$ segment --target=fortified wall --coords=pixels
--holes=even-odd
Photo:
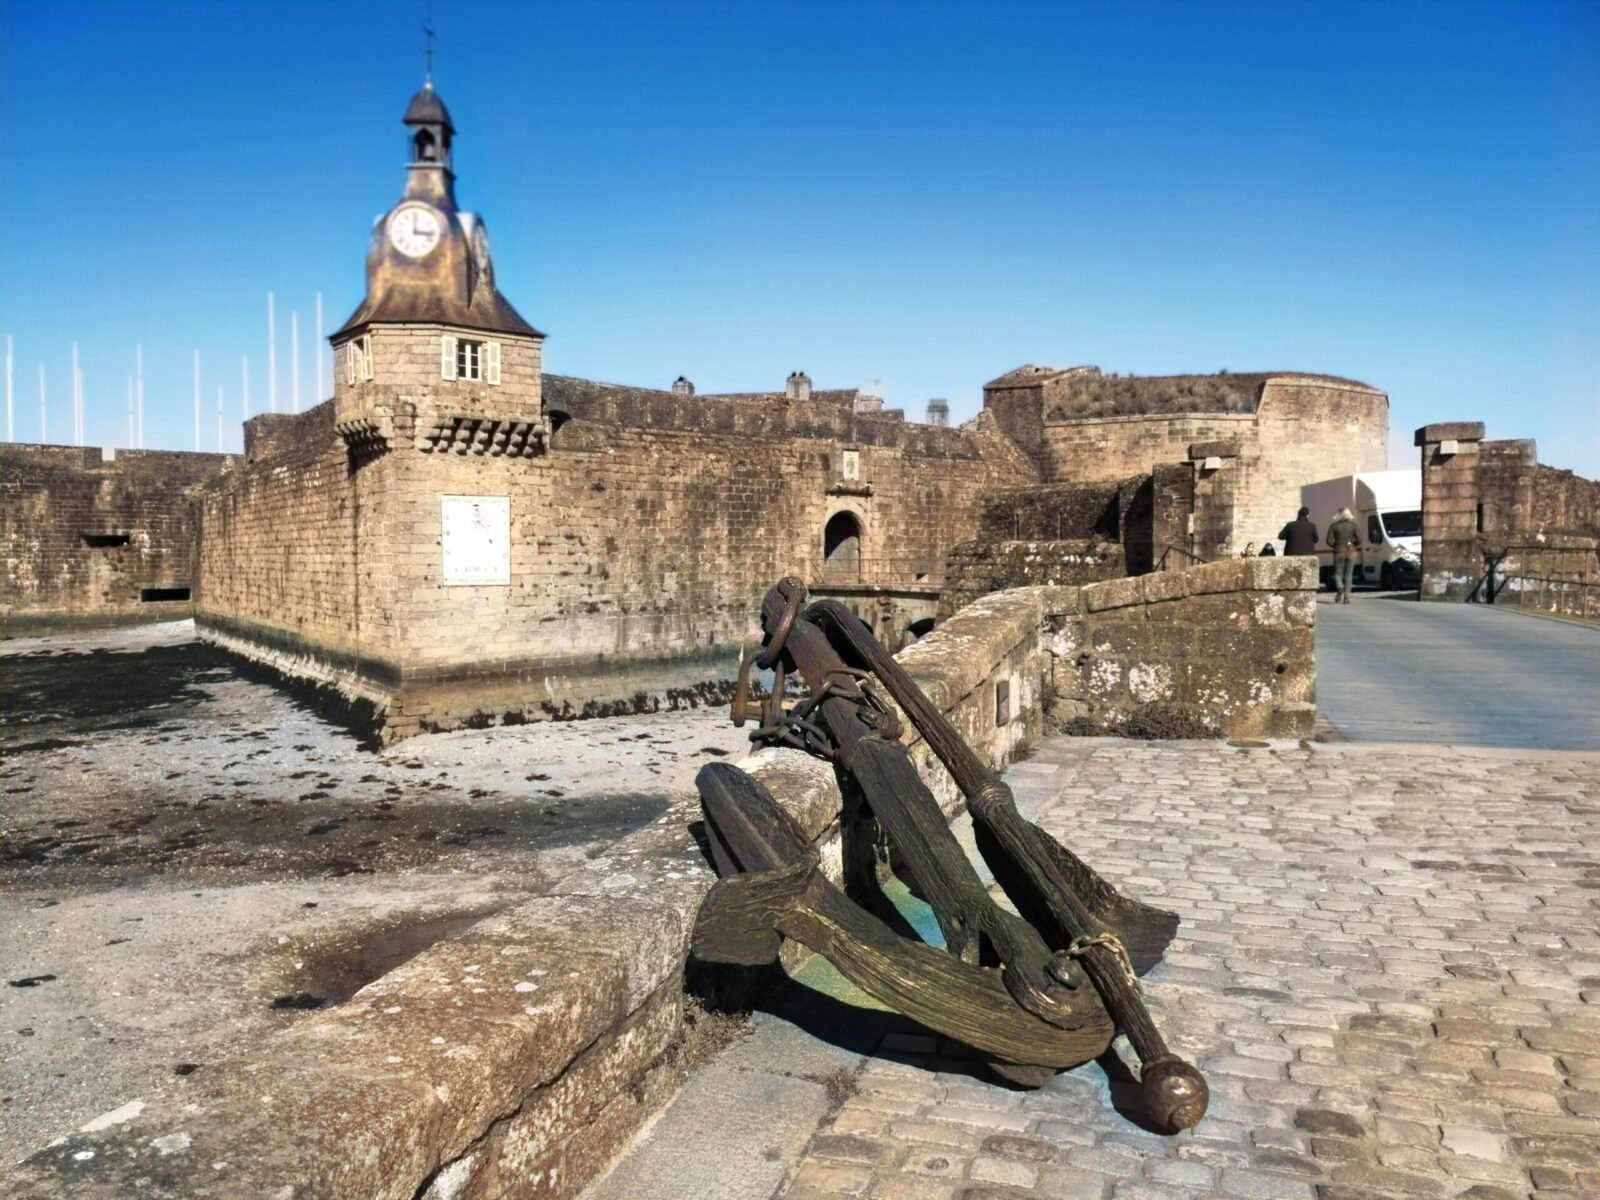
[[[542,382],[553,430],[547,442],[521,454],[470,444],[442,451],[427,445],[425,422],[403,401],[381,446],[353,447],[337,432],[336,401],[295,418],[259,417],[250,423],[248,461],[202,496],[203,545],[197,618],[206,635],[235,649],[326,680],[388,706],[388,737],[472,721],[521,720],[694,702],[696,685],[731,670],[758,597],[773,579],[793,572],[843,596],[899,589],[937,599],[947,548],[975,533],[979,492],[1032,475],[1032,466],[984,420],[969,430],[912,426],[892,416],[860,413],[827,395],[691,396],[551,376]],[[455,498],[494,498],[505,520],[504,580],[460,585],[446,578],[444,523]],[[892,607],[875,631],[893,644],[913,621]]]
[[[1088,483],[1154,475],[1159,468],[1181,464],[1189,468],[1196,519],[1175,544],[1204,561],[1230,556],[1271,539],[1298,510],[1302,485],[1344,474],[1385,468],[1388,404],[1385,393],[1353,380],[1295,372],[1152,377],[1105,375],[1093,367],[1060,369],[1029,365],[985,384],[985,405],[1008,435],[1034,459],[1045,483]]]
[[[197,546],[191,498],[196,487],[222,473],[235,459],[226,455],[27,444],[0,446],[0,517],[5,539],[4,618],[8,634],[36,623],[58,624],[71,620],[162,619],[188,616]]]
[[[1425,425],[1413,435],[1421,456],[1423,508],[1421,600],[1491,599],[1498,582],[1488,579],[1490,562],[1498,561],[1500,579],[1524,575],[1548,583],[1571,585],[1553,590],[1552,611],[1571,611],[1562,592],[1575,592],[1579,610],[1587,615],[1594,607],[1595,579],[1600,573],[1600,483],[1539,463],[1533,439],[1484,440],[1485,426],[1478,421]],[[1510,598],[1521,602],[1521,586],[1513,583]]]

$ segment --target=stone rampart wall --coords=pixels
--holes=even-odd
[[[330,401],[298,415],[257,417],[246,425],[247,464],[205,490],[200,499],[201,554],[195,618],[203,634],[218,643],[377,701],[400,682],[401,663],[396,644],[397,563],[384,550],[393,522],[386,483],[394,467],[382,459],[353,470],[344,442],[334,432],[334,403]]]
[[[1481,441],[1477,469],[1479,529],[1487,541],[1515,543],[1520,536],[1558,533],[1600,535],[1600,483],[1537,462],[1537,444],[1531,439]]]
[[[1064,420],[1046,423],[1043,433],[1047,483],[1111,482],[1150,473],[1156,464],[1187,460],[1190,444],[1226,440],[1248,441],[1254,436],[1255,418],[1252,414],[1147,414],[1143,415]]]
[[[107,452],[95,447],[8,445],[0,448],[0,521],[4,528],[5,572],[0,608],[10,629],[39,620],[186,616],[190,611],[189,599],[157,599],[193,589],[196,558],[192,495],[198,484],[223,472],[232,459],[225,455],[126,450]]]
[[[1059,628],[1050,646],[1055,716],[1110,730],[1140,719],[1156,726],[1177,724],[1231,736],[1308,737],[1314,724],[1315,675],[1314,642],[1316,559],[1281,557],[1220,562],[1087,585],[1060,595],[1050,611]]]
[[[719,694],[704,686],[730,675],[759,596],[785,573],[854,586],[938,588],[948,547],[974,536],[980,492],[1031,478],[1033,466],[986,421],[964,430],[923,429],[898,422],[859,422],[902,432],[878,439],[762,438],[677,428],[671,415],[701,401],[668,396],[667,416],[651,424],[614,424],[573,414],[561,422],[547,453],[532,457],[424,451],[402,441],[369,459],[353,457],[334,431],[327,405],[290,427],[268,421],[256,436],[264,452],[205,496],[200,626],[209,637],[386,703],[388,738],[484,720],[533,719],[672,707]],[[442,496],[507,496],[511,512],[510,585],[447,586],[442,582]],[[861,532],[857,558],[846,568],[824,561],[823,528],[836,513],[850,512]],[[854,419],[840,405],[813,405],[823,427],[845,429]],[[769,419],[772,405],[724,400],[711,406]],[[641,418],[631,407],[666,402],[629,395],[613,415]],[[886,641],[906,630],[879,628]]]
[[[1047,482],[1110,481],[1151,474],[1164,465],[1194,461],[1193,502],[1197,517],[1190,547],[1205,560],[1231,557],[1250,544],[1273,539],[1298,508],[1303,485],[1340,475],[1386,467],[1388,399],[1381,391],[1318,377],[1273,376],[1264,384],[1254,413],[1168,413],[1047,421],[1043,429]],[[1221,460],[1220,468],[1205,470],[1198,465],[1213,455]]]

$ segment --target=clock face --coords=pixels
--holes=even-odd
[[[475,225],[472,240],[472,251],[480,271],[487,271],[489,264],[489,249],[487,235],[484,225],[480,222]]]
[[[387,228],[390,242],[400,253],[413,258],[420,258],[430,253],[439,242],[442,231],[442,223],[438,214],[431,208],[418,204],[408,204],[397,209],[389,219]]]

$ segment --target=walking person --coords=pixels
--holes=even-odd
[[[1333,552],[1336,593],[1335,602],[1349,604],[1354,571],[1361,556],[1361,543],[1359,530],[1348,508],[1341,508],[1335,519],[1329,526],[1326,542]]]
[[[1284,551],[1285,556],[1312,555],[1317,554],[1318,532],[1316,525],[1309,520],[1309,507],[1301,507],[1295,520],[1288,523],[1281,529],[1277,537],[1285,542]]]

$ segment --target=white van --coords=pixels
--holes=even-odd
[[[1319,533],[1318,554],[1323,581],[1332,584],[1332,552],[1325,545],[1327,530],[1341,507],[1351,510],[1362,539],[1361,561],[1355,580],[1389,590],[1417,587],[1420,576],[1421,538],[1421,468],[1349,474],[1301,487],[1301,503],[1311,510],[1309,519],[1316,524]]]

